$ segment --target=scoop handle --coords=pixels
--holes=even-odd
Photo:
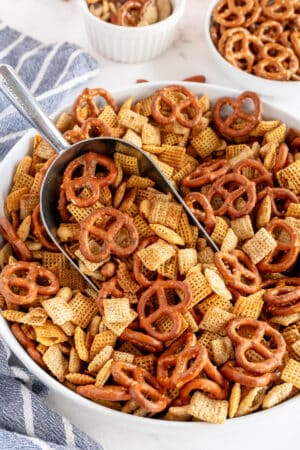
[[[18,76],[11,66],[4,64],[0,64],[0,89],[3,93],[27,121],[35,128],[56,151],[57,153],[61,153],[69,147],[68,142],[63,137],[52,122],[43,111],[38,103]]]

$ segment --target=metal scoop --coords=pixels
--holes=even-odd
[[[48,234],[59,249],[73,266],[95,290],[99,290],[93,280],[81,271],[78,265],[68,254],[60,244],[56,233],[60,222],[57,209],[58,201],[63,175],[67,165],[75,158],[87,152],[94,152],[113,157],[114,151],[138,158],[139,169],[141,177],[150,177],[155,183],[155,187],[165,193],[171,192],[173,196],[183,207],[189,218],[198,228],[214,251],[218,251],[218,248],[183,200],[174,187],[156,165],[143,150],[124,140],[115,138],[105,138],[101,137],[85,140],[70,146],[48,117],[44,113],[32,95],[10,66],[6,65],[0,65],[0,89],[19,111],[44,138],[59,155],[50,166],[44,178],[40,193],[41,217]]]

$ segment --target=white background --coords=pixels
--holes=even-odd
[[[156,449],[163,450],[215,450],[219,448],[231,450],[280,450],[284,449],[295,450],[300,448],[299,409],[292,405],[288,413],[281,413],[280,408],[267,416],[255,415],[240,422],[232,421],[229,425],[217,426],[199,426],[192,432],[179,430],[168,432],[162,429],[145,431],[138,428],[133,430],[115,423],[108,419],[105,424],[89,413],[78,410],[53,394],[49,397],[51,404],[67,416],[82,429],[104,445],[105,450],[152,450]],[[200,73],[206,75],[208,83],[235,87],[231,81],[225,78],[214,64],[203,39],[203,21],[206,7],[210,0],[187,0],[187,8],[179,29],[178,38],[169,50],[156,60],[145,63],[131,65],[115,63],[95,55],[99,60],[102,70],[95,80],[91,81],[90,85],[113,89],[132,84],[139,78],[146,78],[152,81],[167,80],[180,80],[185,77]],[[0,0],[0,18],[10,25],[47,43],[64,40],[77,43],[87,50],[93,52],[87,40],[79,9],[75,0]],[[285,110],[299,115],[300,105],[300,92],[296,92],[293,98],[269,99]]]

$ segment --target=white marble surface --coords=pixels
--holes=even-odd
[[[218,448],[233,450],[267,449],[278,450],[285,448],[295,450],[300,448],[300,437],[297,426],[298,422],[296,409],[291,407],[288,414],[277,413],[264,420],[259,419],[243,420],[238,423],[234,421],[224,427],[206,426],[205,430],[201,425],[191,433],[180,429],[175,431],[159,430],[131,429],[114,423],[109,419],[101,421],[85,411],[79,411],[66,401],[63,401],[52,393],[49,400],[52,406],[73,420],[78,426],[104,445],[105,450],[156,450],[177,450],[181,449],[214,450]],[[187,0],[187,8],[181,24],[177,39],[170,49],[157,59],[146,63],[132,65],[115,63],[96,55],[102,67],[98,77],[89,84],[96,86],[102,86],[108,89],[114,89],[132,84],[139,78],[146,78],[153,81],[160,80],[179,80],[187,76],[201,73],[206,75],[208,83],[218,84],[234,87],[231,81],[225,78],[214,64],[203,39],[203,20],[206,6],[210,0]],[[44,42],[51,42],[59,40],[67,40],[75,42],[92,52],[86,37],[76,0],[15,0],[11,1],[0,0],[0,19]],[[273,97],[271,101],[293,114],[299,114],[300,92],[296,92],[294,98],[277,100]]]

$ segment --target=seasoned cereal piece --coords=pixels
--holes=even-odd
[[[179,271],[181,275],[186,275],[191,268],[197,264],[197,253],[196,249],[190,248],[186,248],[184,249],[180,249],[178,252],[178,265]]]
[[[260,228],[258,232],[254,236],[254,237],[248,240],[242,247],[244,251],[250,258],[253,263],[256,264],[263,260],[264,256],[265,257],[275,249],[277,245],[276,241],[268,231],[264,228]]]
[[[61,382],[63,382],[68,368],[68,363],[58,346],[59,345],[51,345],[47,350],[42,356],[43,360],[52,374]]]
[[[293,384],[296,388],[300,389],[300,363],[295,360],[291,358],[283,370],[281,377],[282,381]]]
[[[246,216],[232,220],[231,221],[231,227],[233,231],[237,237],[239,241],[244,241],[244,240],[252,238],[254,236],[254,232],[251,219],[249,215],[244,215]]]
[[[258,319],[261,313],[264,303],[263,298],[264,290],[261,290],[247,297],[239,296],[235,303],[233,310],[233,314],[237,316],[244,317],[248,317]]]
[[[204,275],[202,274],[201,269],[201,265],[197,265],[192,267],[188,272],[184,281],[191,287],[193,300],[190,306],[191,309],[198,303],[206,298],[212,291],[211,287],[208,282]]]
[[[215,400],[206,396],[206,395],[198,391],[193,394],[190,405],[188,409],[189,413],[195,418],[202,421],[213,423],[224,423],[226,419],[228,411],[228,401],[224,400]]]
[[[204,315],[203,319],[200,323],[200,328],[208,331],[222,335],[227,334],[225,329],[227,325],[235,316],[235,315],[229,312],[217,307],[211,307]]]
[[[267,409],[277,405],[282,402],[288,399],[292,394],[294,389],[295,389],[292,383],[283,383],[273,387],[268,391],[263,400],[262,405],[262,409]]]
[[[147,269],[154,271],[156,270],[163,264],[173,256],[175,255],[176,251],[173,246],[160,239],[158,241],[151,245],[145,248],[138,251],[137,253],[140,258]]]

